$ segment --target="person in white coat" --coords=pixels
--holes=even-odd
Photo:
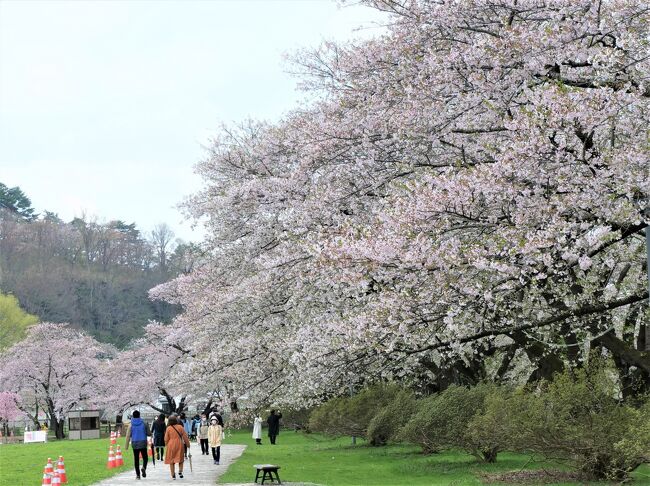
[[[253,431],[252,437],[256,440],[256,445],[261,445],[262,429],[262,420],[261,415],[260,417],[259,414],[254,418]]]

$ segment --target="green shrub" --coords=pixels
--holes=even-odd
[[[510,405],[514,392],[510,387],[494,385],[488,388],[484,398],[481,411],[477,413],[469,420],[464,439],[466,444],[465,448],[485,462],[495,462],[497,453],[505,449],[511,443],[510,439],[512,431],[509,414],[511,410]]]
[[[499,393],[501,389],[495,385],[489,384],[481,384],[471,388],[452,386],[438,395],[420,400],[416,412],[402,429],[398,436],[403,440],[419,444],[425,453],[435,452],[444,448],[460,448],[474,455],[481,460],[487,462],[494,462],[500,448],[491,441],[483,441],[481,436],[473,435],[470,425],[474,417],[483,413],[487,396]]]
[[[366,438],[372,446],[379,446],[386,445],[389,440],[395,440],[399,431],[417,409],[417,403],[416,398],[413,392],[405,389],[400,391],[394,396],[393,400],[380,410],[377,413],[371,420],[368,426]]]
[[[500,439],[507,441],[513,450],[538,452],[554,457],[565,457],[574,460],[577,467],[590,478],[599,479],[625,480],[630,472],[647,459],[650,448],[650,407],[647,403],[641,410],[619,400],[616,394],[617,388],[611,374],[602,362],[596,361],[584,369],[567,371],[556,376],[551,383],[544,382],[537,390],[524,390],[500,401],[489,401],[484,416],[473,423],[479,430],[484,423],[501,423],[507,426],[494,428]]]
[[[302,408],[298,409],[290,409],[281,411],[283,415],[282,422],[283,428],[289,428],[295,430],[303,430],[308,433],[312,431],[309,428],[309,418],[312,410],[307,408]]]
[[[429,397],[417,400],[415,411],[410,418],[397,434],[397,439],[419,445],[422,449],[423,453],[428,454],[439,452],[440,445],[436,440],[436,434],[434,430],[436,404],[438,400],[438,395],[434,395]]]
[[[343,397],[330,400],[312,412],[309,422],[309,429],[315,432],[319,432],[332,436],[342,436],[347,435],[351,436],[366,437],[368,426],[371,420],[378,412],[389,404],[399,392],[400,388],[395,385],[380,385],[367,388],[352,397]]]

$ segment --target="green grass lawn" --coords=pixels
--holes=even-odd
[[[226,438],[226,443],[248,444],[247,449],[239,460],[230,467],[218,483],[252,482],[255,476],[254,463],[272,463],[280,465],[280,479],[290,482],[308,482],[332,486],[356,486],[441,485],[484,485],[476,475],[482,472],[494,473],[527,469],[561,469],[558,465],[541,462],[531,462],[531,456],[508,453],[499,454],[498,463],[486,465],[477,463],[473,457],[463,453],[449,452],[427,456],[421,454],[418,447],[403,445],[394,445],[376,448],[363,445],[351,446],[349,438],[339,439],[328,439],[316,434],[305,434],[286,431],[279,436],[277,445],[271,447],[267,437],[263,437],[263,445],[257,447],[249,432],[237,432]],[[644,466],[636,475],[639,479],[629,484],[640,485],[650,485],[650,468]],[[586,483],[555,483],[555,486],[582,485]]]
[[[484,484],[477,478],[477,474],[537,468],[558,469],[557,465],[540,462],[530,462],[530,457],[519,454],[501,454],[497,463],[492,465],[479,465],[471,456],[461,453],[448,452],[424,457],[417,447],[401,445],[374,448],[363,445],[351,446],[350,439],[328,439],[316,434],[306,434],[283,431],[276,446],[271,446],[265,436],[263,446],[256,446],[248,430],[228,435],[226,443],[249,445],[242,457],[231,466],[219,482],[251,482],[254,478],[253,464],[271,462],[281,465],[280,476],[283,481],[316,483],[331,486],[358,486],[439,485],[452,486]],[[44,444],[0,445],[0,486],[37,485],[41,483],[43,468],[49,456],[54,460],[63,454],[70,486],[84,486],[131,468],[131,451],[125,456],[126,465],[119,469],[108,470],[106,466],[109,439],[75,441],[54,441]],[[636,474],[636,481],[628,483],[635,486],[650,485],[650,467],[644,465]],[[580,483],[555,483],[565,486],[576,486]],[[124,439],[117,441],[123,448]]]
[[[43,470],[48,458],[51,457],[56,469],[56,461],[60,455],[64,456],[66,472],[70,486],[83,486],[111,476],[132,467],[132,457],[131,450],[127,451],[129,455],[124,454],[124,438],[117,440],[121,447],[126,465],[112,470],[107,469],[108,452],[110,443],[108,438],[93,440],[80,440],[74,441],[66,440],[43,443],[17,444],[0,444],[0,486],[10,486],[41,485]]]

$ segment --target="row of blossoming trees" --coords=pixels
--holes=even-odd
[[[5,427],[9,420],[27,419],[34,422],[34,428],[39,426],[40,411],[44,413],[57,438],[64,438],[64,421],[70,411],[82,408],[101,408],[118,414],[130,407],[146,403],[159,409],[159,395],[165,396],[174,409],[182,409],[186,401],[181,384],[175,386],[168,379],[169,368],[177,361],[178,351],[159,345],[159,333],[162,325],[155,323],[149,325],[145,336],[137,341],[128,349],[119,352],[113,345],[101,343],[85,333],[66,324],[44,323],[36,324],[28,330],[27,337],[0,355],[0,420]]]
[[[641,0],[525,2],[511,0],[448,2],[378,0],[368,3],[391,14],[386,33],[377,38],[345,45],[329,43],[296,56],[295,62],[311,101],[274,124],[251,122],[221,131],[198,169],[206,188],[187,202],[189,215],[206,221],[208,258],[199,270],[152,290],[152,297],[182,304],[186,311],[176,319],[168,340],[178,345],[180,336],[191,335],[195,346],[180,358],[181,374],[224,379],[235,396],[295,403],[310,403],[373,380],[396,379],[433,392],[453,382],[475,383],[485,378],[503,380],[524,370],[528,379],[546,378],[568,366],[578,366],[593,352],[610,355],[619,371],[622,393],[631,393],[650,384],[650,355],[647,351],[648,293],[645,277],[644,229],[647,224],[650,189],[650,8]]]
[[[95,383],[110,380],[99,395],[117,408],[148,401],[161,390],[173,398],[216,390],[257,403],[311,404],[373,381],[394,379],[420,390],[435,391],[454,383],[474,384],[482,380],[539,379],[581,363],[593,352],[613,357],[623,393],[633,393],[650,385],[650,354],[646,350],[648,313],[643,230],[649,221],[650,11],[642,0],[525,2],[512,0],[448,2],[379,0],[368,3],[391,14],[382,36],[345,45],[331,43],[296,56],[295,65],[312,100],[273,124],[253,122],[221,130],[200,170],[206,188],[187,202],[187,212],[207,225],[206,258],[198,269],[150,292],[152,297],[183,305],[184,311],[170,326],[150,325],[146,340],[116,359],[98,360],[106,368]],[[81,363],[90,346],[74,346]]]

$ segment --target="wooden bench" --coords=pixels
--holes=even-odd
[[[258,481],[260,472],[262,472],[261,484],[264,484],[265,480],[268,479],[273,483],[277,479],[278,484],[282,484],[278,473],[278,469],[280,469],[280,466],[269,464],[257,464],[257,465],[252,466],[256,468],[256,472],[255,483]],[[275,479],[273,474],[275,473]]]

